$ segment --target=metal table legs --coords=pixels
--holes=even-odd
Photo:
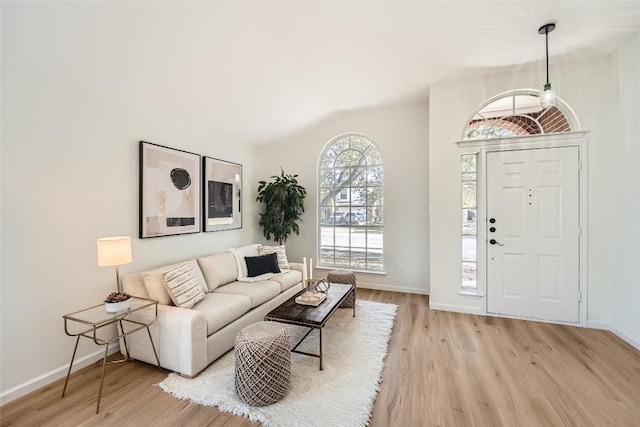
[[[102,360],[102,369],[99,389],[96,410],[96,414],[99,413],[105,375],[110,342],[104,344],[105,348],[104,356]],[[66,377],[61,397],[65,396],[66,391],[70,375],[77,350],[78,345],[81,335],[77,335],[77,337],[69,367]],[[161,370],[159,359],[148,325],[146,327],[150,341],[157,363],[159,370]],[[124,342],[125,350],[128,356],[128,352],[124,330],[120,321],[120,329],[123,335],[115,339],[123,338]],[[113,362],[115,363],[128,360],[127,358]]]

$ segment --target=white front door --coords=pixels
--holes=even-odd
[[[491,313],[556,321],[579,323],[579,170],[578,147],[563,147],[487,153],[487,311]]]

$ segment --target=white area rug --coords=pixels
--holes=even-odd
[[[328,321],[323,331],[323,370],[319,371],[319,358],[292,353],[292,378],[290,392],[280,402],[264,407],[250,406],[238,399],[234,383],[234,352],[230,351],[212,364],[202,373],[194,379],[186,379],[172,372],[159,386],[165,391],[178,398],[202,405],[216,407],[221,411],[245,416],[268,427],[331,426],[364,426],[368,421],[377,392],[397,308],[397,305],[358,300],[354,319],[351,309],[339,309]],[[313,331],[298,349],[316,354],[318,350],[317,331]],[[309,329],[291,325],[294,336],[293,343]]]

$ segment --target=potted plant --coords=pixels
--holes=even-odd
[[[121,292],[113,292],[107,296],[104,300],[105,304],[105,308],[107,312],[112,313],[129,309],[131,301],[131,295]]]
[[[297,179],[298,175],[285,174],[281,167],[281,176],[272,176],[273,182],[259,181],[258,194],[256,201],[266,204],[264,212],[259,214],[260,218],[259,223],[262,227],[264,236],[269,241],[273,235],[273,240],[282,245],[290,234],[294,232],[299,235],[299,226],[297,223],[304,212],[304,199],[306,196],[306,192],[305,188],[299,185]]]

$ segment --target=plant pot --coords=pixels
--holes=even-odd
[[[105,308],[107,312],[112,313],[113,313],[129,309],[130,308],[131,299],[126,300],[114,303],[111,303],[105,302]]]

